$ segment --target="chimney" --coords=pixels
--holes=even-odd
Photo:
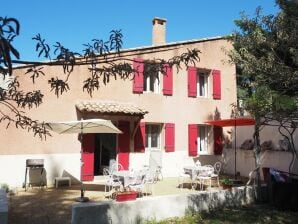
[[[152,21],[153,25],[152,34],[152,44],[153,46],[163,44],[167,43],[166,42],[166,19],[162,19],[162,18],[155,17]]]

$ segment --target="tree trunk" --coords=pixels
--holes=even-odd
[[[256,120],[254,138],[254,154],[255,158],[256,174],[256,179],[257,187],[256,196],[256,200],[257,202],[261,202],[261,179],[260,174],[261,156],[260,137],[260,119],[261,118],[257,117],[254,119]]]

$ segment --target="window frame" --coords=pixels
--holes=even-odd
[[[196,84],[197,88],[197,97],[200,98],[209,98],[210,88],[210,70],[202,69],[197,69],[197,78],[196,76],[197,82]],[[204,87],[204,91],[203,95],[201,95],[202,86]],[[201,77],[203,77],[204,85],[202,85],[201,81]]]
[[[157,150],[161,150],[161,140],[162,124],[156,123],[146,123],[145,128],[145,151]],[[151,146],[152,140],[152,126],[157,126],[158,128],[158,133],[157,138],[158,136],[157,143],[157,147],[153,147]],[[149,130],[149,132],[146,131]]]
[[[144,64],[144,70],[143,77],[144,75],[143,86],[143,92],[145,93],[149,93],[160,94],[161,92],[161,72],[156,70],[155,72],[159,73],[156,75],[146,75],[146,67],[145,69],[146,64]],[[155,78],[153,79],[155,79],[153,86],[153,90],[154,91],[150,90],[151,79]]]
[[[209,154],[209,145],[210,129],[209,125],[204,125],[201,124],[197,125],[198,130],[197,143],[197,151],[198,155],[205,155]],[[204,145],[205,149],[201,150],[202,146],[202,142]],[[204,136],[202,136],[202,133],[204,133]]]

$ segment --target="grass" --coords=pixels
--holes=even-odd
[[[216,210],[207,212],[203,212],[195,214],[189,214],[182,218],[173,218],[157,222],[153,220],[145,222],[147,224],[230,224],[234,223],[249,224],[287,224],[298,223],[298,212],[282,211],[277,210],[273,208],[268,205],[253,205],[237,208],[225,208],[220,210]]]

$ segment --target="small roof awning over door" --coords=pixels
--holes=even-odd
[[[115,115],[122,115],[137,116],[142,117],[149,112],[140,107],[132,103],[122,102],[113,101],[95,100],[84,100],[86,101],[81,101],[77,103],[76,104],[76,108],[81,112],[92,112],[104,114]]]

